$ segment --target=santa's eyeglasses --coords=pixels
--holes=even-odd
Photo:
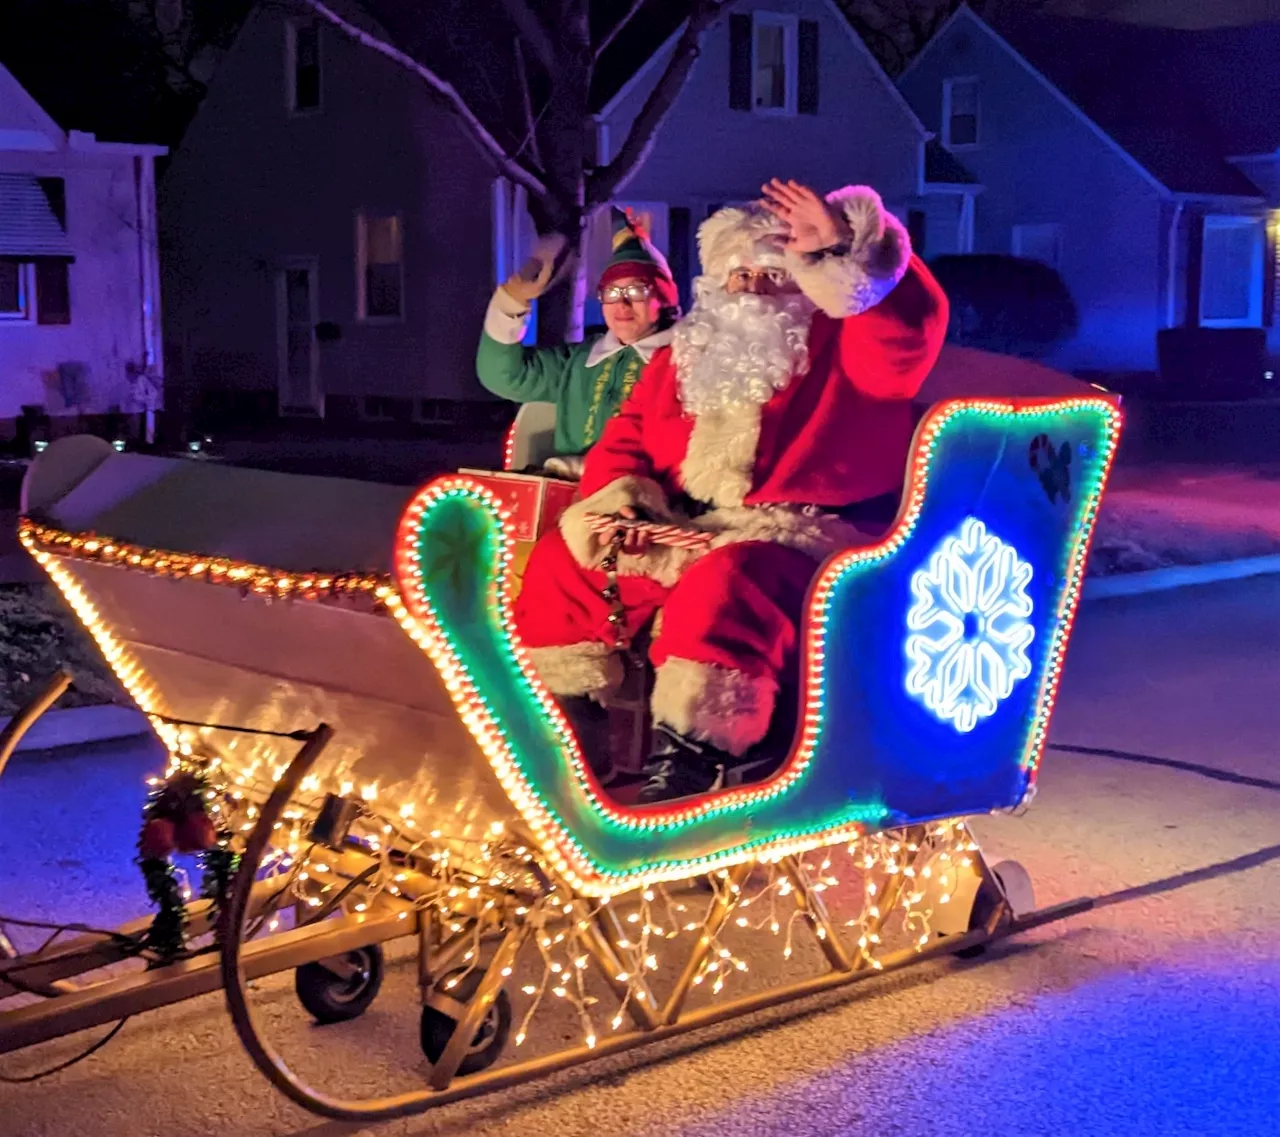
[[[730,271],[728,280],[741,286],[746,286],[758,281],[766,281],[775,286],[781,286],[787,283],[790,278],[788,272],[781,268],[766,268],[754,269],[743,267],[739,267]]]
[[[598,293],[598,298],[602,304],[609,304],[618,303],[624,300],[629,302],[638,304],[647,301],[653,292],[652,286],[644,283],[632,283],[625,286],[611,286],[600,289]]]

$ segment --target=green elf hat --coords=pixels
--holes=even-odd
[[[612,254],[601,275],[599,285],[602,289],[619,279],[636,278],[646,281],[653,287],[664,307],[675,307],[679,303],[678,292],[668,263],[663,255],[651,242],[647,226],[642,219],[629,211],[624,212],[615,208],[613,214]]]

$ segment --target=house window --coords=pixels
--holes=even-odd
[[[320,28],[318,24],[289,22],[286,26],[286,65],[288,108],[292,114],[302,114],[320,110],[322,89]]]
[[[45,259],[34,261],[0,260],[0,321],[12,323],[34,321],[42,325],[65,325],[71,323],[69,276],[69,265],[65,260]]]
[[[1204,219],[1201,265],[1200,324],[1206,327],[1257,327],[1262,325],[1263,305],[1263,276],[1266,244],[1264,223],[1260,219],[1236,216],[1209,216]]]
[[[943,145],[950,150],[977,146],[979,142],[979,96],[978,79],[971,77],[949,79],[945,81],[943,95]]]
[[[794,19],[765,12],[756,12],[753,16],[752,41],[752,106],[756,111],[787,113],[794,113],[796,101],[796,81],[798,69],[796,23]]]
[[[357,318],[363,321],[395,321],[403,319],[403,227],[399,214],[361,214],[357,216]]]
[[[34,294],[31,264],[10,260],[0,260],[0,321],[10,322],[29,321],[32,316],[32,302]]]
[[[819,26],[817,22],[769,12],[756,12],[752,14],[729,15],[729,103],[731,109],[769,114],[817,114],[819,107]]]
[[[1039,262],[1057,270],[1061,268],[1062,248],[1061,226],[1055,224],[1026,224],[1014,226],[1012,234],[1012,252],[1014,256]]]

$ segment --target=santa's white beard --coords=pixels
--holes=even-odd
[[[703,276],[695,283],[696,299],[690,314],[675,327],[672,350],[678,377],[681,400],[685,410],[696,416],[766,403],[775,392],[786,388],[793,376],[804,374],[808,367],[807,333],[816,307],[802,292],[776,295],[730,294]]]

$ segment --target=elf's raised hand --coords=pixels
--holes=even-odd
[[[565,260],[564,255],[568,241],[562,234],[554,233],[538,238],[535,242],[529,258],[521,268],[504,283],[503,288],[513,299],[527,307],[549,289]]]

